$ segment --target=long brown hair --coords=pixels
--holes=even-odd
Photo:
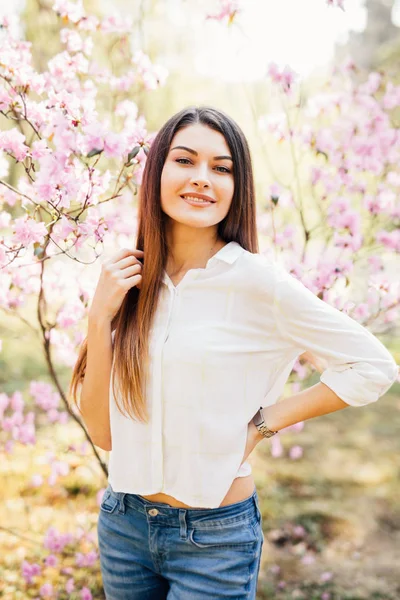
[[[123,415],[147,423],[148,415],[145,398],[145,374],[148,364],[148,337],[157,305],[168,255],[166,239],[166,215],[162,212],[160,199],[162,170],[175,134],[180,130],[190,125],[201,124],[221,133],[225,139],[233,157],[234,194],[228,214],[218,225],[218,236],[226,242],[235,241],[251,253],[258,253],[255,191],[251,155],[245,135],[236,122],[218,109],[208,106],[190,106],[175,114],[162,126],[151,144],[143,174],[138,206],[138,228],[136,248],[144,251],[141,286],[140,290],[136,287],[129,290],[111,324],[114,335],[112,389],[117,407]],[[87,337],[81,344],[79,355],[73,370],[69,391],[72,401],[77,404],[77,391],[84,378],[87,358]]]

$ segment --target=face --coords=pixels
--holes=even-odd
[[[222,134],[203,125],[196,124],[187,127],[177,132],[172,141],[163,169],[161,179],[161,207],[164,213],[169,217],[172,224],[176,222],[194,228],[202,228],[215,226],[224,219],[228,212],[232,201],[234,190],[233,164],[230,150]],[[193,194],[201,194],[210,197],[213,203],[196,204],[182,198]]]

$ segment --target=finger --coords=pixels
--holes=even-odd
[[[143,266],[142,262],[137,258],[133,256],[129,256],[120,260],[113,265],[113,269],[117,270],[127,268],[125,267],[131,266],[134,264],[138,264],[142,266]]]
[[[115,262],[122,259],[123,258],[134,255],[134,256],[143,257],[144,253],[142,250],[139,250],[135,248],[131,249],[127,248],[122,248],[121,250],[114,255],[114,262]]]
[[[135,264],[135,265],[127,267],[121,270],[120,275],[123,279],[126,279],[141,272],[141,265]]]
[[[123,280],[124,286],[128,289],[132,288],[132,287],[136,286],[141,283],[142,279],[142,275],[140,274],[138,274]]]

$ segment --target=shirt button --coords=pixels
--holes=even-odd
[[[156,516],[158,514],[158,510],[154,508],[155,509],[151,509],[150,508],[149,513],[151,516]]]

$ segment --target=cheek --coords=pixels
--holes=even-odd
[[[225,183],[224,190],[225,203],[230,205],[233,199],[234,191],[235,187],[233,179]]]
[[[227,197],[232,198],[234,193],[235,183],[233,177],[228,177],[222,182],[220,183],[221,187],[224,191],[224,195]]]
[[[164,169],[162,172],[160,182],[161,202],[170,196],[172,190],[176,184],[173,175],[170,170]]]

